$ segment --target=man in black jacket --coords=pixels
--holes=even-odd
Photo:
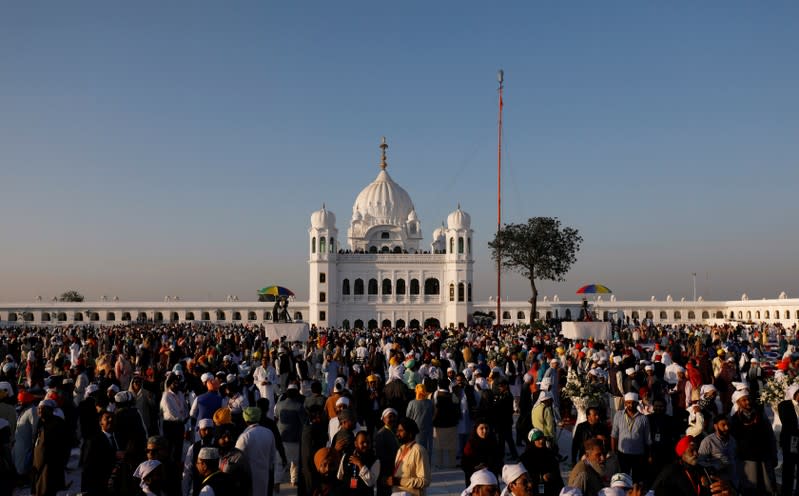
[[[794,494],[794,486],[797,475],[797,466],[799,466],[799,419],[796,412],[799,407],[799,384],[793,384],[788,389],[786,395],[786,399],[778,404],[778,414],[782,425],[782,429],[780,435],[780,447],[783,453],[782,495],[790,495]]]
[[[88,496],[103,496],[108,494],[108,481],[117,459],[117,452],[121,453],[116,443],[114,435],[114,416],[112,412],[105,411],[101,414],[99,422],[100,431],[95,433],[91,438],[87,439],[86,458],[81,478],[81,491]]]
[[[571,450],[571,455],[572,465],[575,465],[580,459],[584,453],[584,444],[586,440],[593,438],[598,438],[602,441],[604,448],[604,452],[608,451],[609,445],[610,433],[607,424],[601,421],[600,412],[598,407],[589,407],[586,412],[587,420],[578,424],[575,430]]]

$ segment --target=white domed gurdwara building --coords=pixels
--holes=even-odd
[[[349,328],[364,328],[389,326],[417,328],[428,324],[465,326],[472,311],[472,287],[473,271],[471,217],[459,207],[447,216],[447,223],[434,230],[431,244],[424,247],[421,224],[410,196],[387,172],[386,150],[388,146],[383,138],[379,173],[376,178],[360,192],[354,203],[345,243],[341,243],[336,225],[336,216],[323,205],[321,209],[312,213],[309,234],[309,295],[307,320],[319,326],[333,326]]]

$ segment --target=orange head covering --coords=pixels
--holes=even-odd
[[[232,418],[232,414],[231,410],[227,407],[224,407],[217,409],[213,415],[213,421],[216,426],[233,423]]]
[[[329,458],[330,449],[325,447],[318,450],[315,454],[313,459],[315,467],[316,467],[317,471],[322,472],[322,464],[325,460]]]
[[[417,384],[415,387],[415,392],[417,401],[418,400],[422,400],[427,398],[427,392],[424,385],[422,384]]]

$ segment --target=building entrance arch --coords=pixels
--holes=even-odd
[[[441,325],[439,320],[431,317],[431,318],[426,319],[424,322],[424,327],[426,328],[430,327],[436,329],[440,329]]]

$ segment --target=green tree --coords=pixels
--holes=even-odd
[[[558,218],[544,217],[529,218],[526,224],[505,224],[489,244],[492,259],[496,262],[500,260],[503,271],[515,271],[530,281],[532,293],[529,322],[532,326],[536,314],[538,291],[536,285],[537,280],[563,281],[566,274],[576,260],[576,255],[583,240],[576,228],[562,227]]]
[[[63,302],[83,302],[85,298],[82,294],[75,290],[68,290],[61,294],[58,299]]]

